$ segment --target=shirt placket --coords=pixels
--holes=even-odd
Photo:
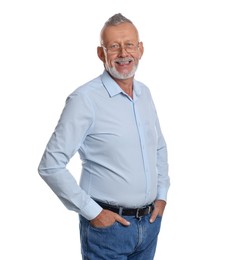
[[[146,187],[145,204],[150,192],[150,172],[148,160],[146,145],[144,132],[144,128],[143,124],[141,120],[140,114],[138,109],[136,100],[134,100],[133,102],[132,100],[134,114],[136,125],[140,142],[140,144],[142,156],[144,168],[144,172],[146,180]]]

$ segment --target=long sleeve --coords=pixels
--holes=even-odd
[[[157,197],[156,199],[167,200],[167,195],[170,184],[170,179],[168,173],[168,161],[167,146],[165,140],[161,131],[160,126],[158,119],[157,120],[156,129],[158,133],[158,137],[157,156],[157,166],[158,178]]]
[[[88,219],[91,219],[95,217],[100,213],[101,209],[90,197],[77,183],[75,179],[66,167],[70,159],[80,148],[94,120],[94,112],[87,98],[78,93],[79,94],[72,95],[67,99],[66,104],[56,128],[47,145],[38,169],[39,173],[44,180],[50,187],[69,210],[73,210],[81,214]]]

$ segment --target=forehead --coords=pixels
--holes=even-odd
[[[112,26],[108,26],[102,30],[102,39],[104,43],[122,41],[139,41],[138,32],[136,28],[133,24],[129,23],[123,23],[118,25]]]

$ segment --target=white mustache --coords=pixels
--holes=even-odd
[[[121,64],[124,63],[128,63],[132,61],[134,61],[134,59],[132,58],[119,58],[114,61]]]

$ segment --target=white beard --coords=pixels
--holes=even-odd
[[[134,76],[137,69],[138,65],[134,65],[132,71],[131,71],[128,73],[120,73],[114,68],[116,67],[111,67],[107,64],[109,63],[106,63],[105,66],[106,69],[113,78],[120,79],[126,79],[130,78]]]

